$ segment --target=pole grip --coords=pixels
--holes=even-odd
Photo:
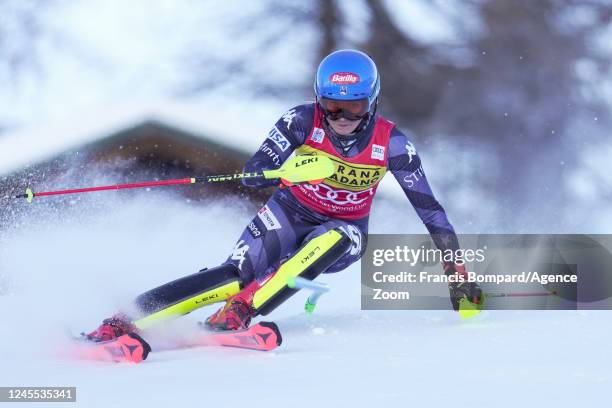
[[[264,177],[263,173],[259,172],[251,172],[247,173],[243,173],[220,175],[216,175],[193,177],[194,183],[201,183],[206,182],[211,183],[232,181],[245,179],[246,178],[251,178]]]
[[[511,293],[500,292],[486,293],[487,297],[495,298],[506,297],[535,297],[552,296],[556,296],[558,295],[557,291],[552,291],[550,292],[509,292]]]

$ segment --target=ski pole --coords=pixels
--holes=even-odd
[[[316,306],[318,300],[322,295],[330,290],[326,284],[312,281],[304,278],[298,277],[289,277],[287,283],[288,286],[293,289],[308,289],[314,292],[308,297],[304,306],[306,313],[311,314],[313,313]]]
[[[35,197],[58,195],[74,194],[99,191],[114,190],[142,188],[150,187],[202,183],[200,182],[214,182],[227,181],[239,179],[261,177],[261,173],[238,173],[240,174],[196,177],[170,180],[152,181],[133,183],[92,187],[73,189],[60,190],[56,191],[34,192],[29,188],[26,189],[26,193],[15,196],[15,198],[25,198],[30,204]]]
[[[556,290],[551,292],[520,292],[502,293],[504,292],[496,293],[486,293],[486,297],[492,298],[511,297],[528,297],[551,296],[557,296],[558,294]]]
[[[15,196],[16,199],[25,198],[28,203],[32,203],[34,197],[73,194],[100,191],[142,188],[160,186],[177,185],[201,183],[210,183],[223,182],[251,178],[278,179],[283,179],[293,183],[299,183],[304,182],[317,183],[333,174],[334,170],[334,164],[328,157],[320,156],[296,156],[286,161],[279,169],[271,170],[264,170],[260,172],[252,172],[221,175],[211,175],[179,179],[142,182],[102,186],[41,192],[34,192],[28,187],[25,193]]]
[[[479,304],[475,304],[469,301],[465,295],[459,302],[459,314],[462,319],[470,318],[479,314],[482,309],[487,298],[498,298],[521,297],[534,297],[555,296],[559,295],[557,291],[553,291],[549,292],[503,292],[483,293],[483,299]]]

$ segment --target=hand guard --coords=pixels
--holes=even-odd
[[[282,188],[293,186],[297,184],[309,184],[314,185],[322,183],[324,179],[316,180],[310,180],[306,182],[298,183],[293,183],[283,178],[279,178],[280,182],[279,187]]]
[[[463,298],[475,305],[481,305],[483,300],[483,292],[476,282],[467,282],[467,274],[464,265],[460,265],[448,262],[444,264],[444,271],[447,276],[457,275],[463,277],[463,280],[459,279],[458,282],[449,282],[450,299],[454,310],[459,312],[460,308],[460,303]]]
[[[283,178],[279,178],[280,182],[279,187],[282,188],[289,187],[294,185],[293,183]]]

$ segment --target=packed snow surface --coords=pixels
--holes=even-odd
[[[323,297],[313,317],[302,313],[306,294],[300,293],[267,317],[278,323],[284,338],[283,345],[271,353],[212,347],[153,352],[147,361],[139,365],[73,361],[57,355],[68,343],[64,331],[90,330],[140,292],[170,280],[223,262],[253,211],[232,201],[197,205],[169,195],[145,192],[129,199],[121,193],[94,193],[96,198],[63,202],[70,210],[57,209],[50,198],[41,199],[20,213],[27,214],[2,232],[0,243],[0,386],[77,386],[77,403],[65,406],[99,407],[240,406],[256,407],[287,406],[511,406],[593,406],[608,399],[606,390],[611,384],[612,353],[610,347],[610,312],[486,312],[470,321],[462,321],[451,311],[361,311],[359,265],[321,279],[333,289]],[[372,232],[417,232],[418,223],[404,224],[406,210],[378,204],[372,220]],[[163,329],[179,336],[186,335],[215,308],[210,307],[181,318]]]

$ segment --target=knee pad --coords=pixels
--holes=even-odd
[[[352,224],[345,224],[347,225],[338,227],[338,229],[345,233],[351,240],[351,244],[347,252],[351,255],[361,255],[365,250],[367,243],[367,237],[359,228]]]

